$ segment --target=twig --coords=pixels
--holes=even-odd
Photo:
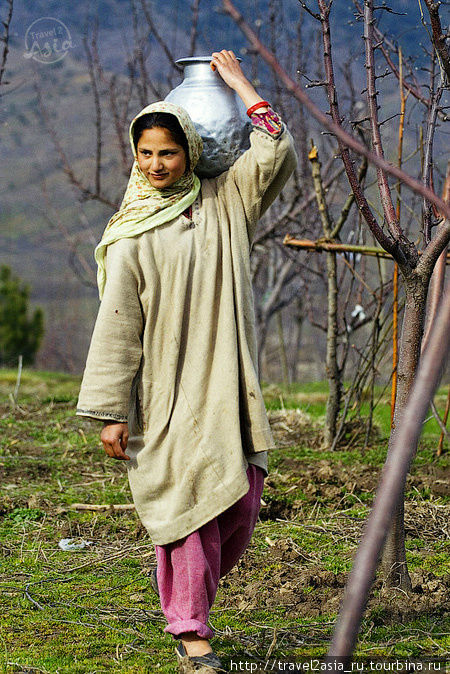
[[[40,604],[31,596],[28,590],[29,586],[35,583],[30,583],[26,585],[26,587],[24,593],[27,599],[40,610],[44,610],[45,607]]]
[[[18,394],[21,381],[22,370],[23,362],[23,356],[24,355],[20,354],[18,360],[18,370],[16,382],[13,394],[13,398],[14,404],[17,404]]]
[[[394,417],[398,380],[398,362],[399,358],[398,329],[398,304],[399,282],[399,273],[398,264],[395,262],[393,277],[393,317],[392,340],[393,351],[392,356],[391,408],[391,418],[390,423],[392,428]],[[403,82],[403,57],[401,48],[399,48],[399,66],[398,70],[399,76],[400,104],[400,115],[398,137],[398,167],[402,168],[403,154],[404,127],[406,107],[406,97]],[[397,187],[397,195],[396,214],[398,222],[400,222],[401,208],[401,191],[402,183],[398,180]]]
[[[92,504],[78,503],[74,503],[70,505],[70,509],[74,510],[83,511],[112,511],[117,512],[130,511],[135,510],[134,504]]]
[[[276,221],[260,231],[257,231],[253,241],[253,245],[260,243],[266,239],[274,230],[283,225],[287,221],[292,221],[297,222],[298,215],[304,211],[309,205],[315,201],[315,192],[313,188],[308,195],[299,202],[295,201],[288,206],[280,215]],[[342,175],[344,169],[341,167],[324,181],[323,180],[324,188],[327,189]],[[327,171],[328,165],[325,165],[324,170],[324,174]],[[328,164],[335,160],[333,159]]]
[[[386,235],[375,219],[362,190],[354,169],[348,148],[344,142],[337,135],[342,160],[357,204],[360,211],[375,237],[383,247],[391,253],[394,249],[394,243],[392,239]],[[329,19],[330,7],[326,4],[325,0],[317,0],[321,13],[322,34],[324,53],[324,61],[328,85],[328,98],[332,120],[336,126],[343,131],[335,81],[332,53],[330,23]]]
[[[450,434],[446,427],[446,426],[444,422],[440,417],[435,404],[434,401],[431,401],[430,405],[433,415],[441,430],[441,435],[442,433],[446,437],[447,441],[450,441]]]
[[[339,367],[337,354],[338,348],[338,293],[336,251],[329,249],[326,255],[327,281],[327,327],[326,350],[326,371],[329,387],[329,394],[327,400],[325,422],[325,442],[328,447],[332,445],[336,432],[336,425],[339,412],[342,390],[342,367]],[[334,227],[328,208],[321,176],[321,167],[317,148],[314,144],[308,156],[311,164],[311,170],[318,208],[325,237],[330,240]]]
[[[446,424],[448,419],[450,408],[450,387],[448,390],[446,406],[443,419],[443,423]],[[444,433],[441,433],[439,440],[438,447],[436,453],[438,457],[442,455],[443,443],[444,437]]]

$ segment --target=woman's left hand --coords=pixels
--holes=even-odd
[[[216,52],[212,53],[211,66],[213,70],[217,69],[222,78],[230,88],[235,89],[244,83],[248,82],[233,51],[224,49],[220,52]]]

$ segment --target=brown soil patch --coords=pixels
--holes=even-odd
[[[286,618],[328,616],[338,611],[342,599],[347,577],[346,573],[334,573],[324,569],[317,565],[306,565],[303,556],[291,539],[277,540],[276,546],[265,555],[258,554],[250,549],[241,561],[221,583],[226,590],[227,605],[231,603],[244,611],[266,607],[272,610],[279,608]],[[383,623],[409,619],[424,614],[444,615],[449,613],[450,599],[450,574],[439,578],[430,572],[412,573],[413,593],[408,596],[402,592],[382,587],[382,581],[378,578],[373,587],[367,610],[372,613],[372,619]],[[251,580],[256,574],[259,580]]]
[[[269,475],[265,483],[266,504],[261,511],[261,520],[295,519],[305,506],[317,503],[330,506],[339,510],[359,501],[365,505],[370,505],[375,494],[380,477],[381,468],[362,464],[348,465],[333,463],[325,459],[313,461],[298,460],[288,457],[282,457],[276,471]],[[421,466],[414,469],[414,473],[407,476],[406,492],[428,493],[436,498],[448,496],[450,492],[450,487],[448,471],[434,466]]]

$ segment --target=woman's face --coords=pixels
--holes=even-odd
[[[137,158],[138,164],[141,170],[154,188],[161,189],[172,186],[184,173],[186,168],[186,155],[183,147],[174,142],[168,129],[161,127],[154,127],[150,129],[144,129],[137,144]]]

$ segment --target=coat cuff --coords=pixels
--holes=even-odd
[[[76,411],[76,415],[80,416],[84,416],[91,417],[95,419],[109,421],[116,421],[119,423],[127,423],[129,417],[118,414],[101,411],[91,410],[84,410],[78,408]]]

